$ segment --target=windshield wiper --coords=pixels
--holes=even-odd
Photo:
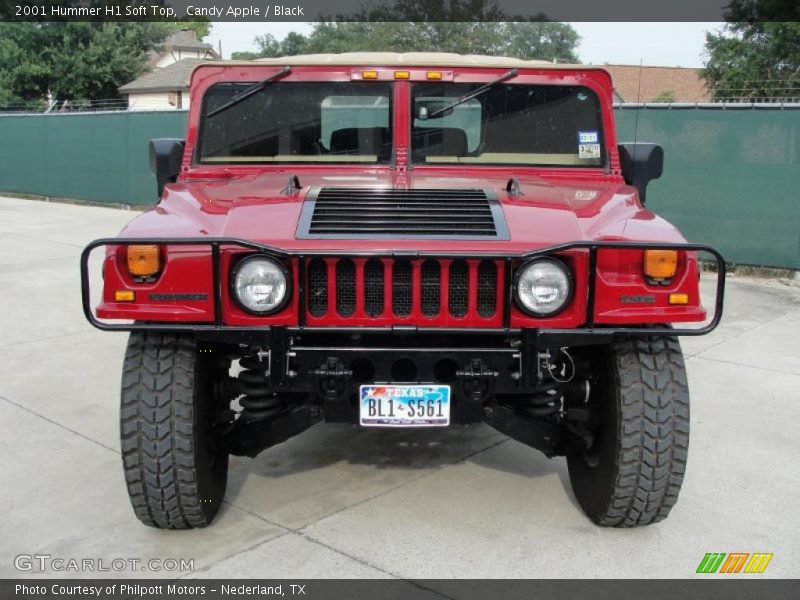
[[[496,79],[485,84],[484,85],[461,97],[452,103],[442,108],[435,111],[428,116],[429,119],[434,118],[439,115],[451,110],[456,107],[484,93],[494,86],[517,76],[519,71],[515,68],[505,73]]]
[[[232,107],[237,105],[243,101],[259,92],[272,83],[282,78],[291,72],[291,67],[287,66],[265,79],[249,87],[235,96],[229,101],[209,112],[205,118],[210,118]]]

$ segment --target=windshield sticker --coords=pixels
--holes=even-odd
[[[588,131],[578,131],[578,140],[579,144],[593,144],[599,142],[598,132],[595,130]]]
[[[578,153],[579,159],[595,159],[600,158],[601,154],[600,149],[600,143],[579,143]]]

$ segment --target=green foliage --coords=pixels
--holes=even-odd
[[[118,22],[62,22],[41,23],[23,22],[0,22],[0,103],[42,102],[49,91],[58,99],[79,99],[86,100],[119,98],[117,88],[141,75],[146,67],[148,50],[157,48],[167,35],[177,29],[190,27],[200,34],[210,31],[210,23]]]
[[[673,90],[669,89],[661,92],[651,99],[650,102],[657,103],[671,103],[675,102],[675,94]]]
[[[753,22],[800,21],[800,4],[795,0],[731,0],[726,7],[725,16],[725,21],[736,23]]]
[[[498,8],[496,0],[451,0],[444,2],[437,0],[396,0],[391,3],[385,0],[373,0],[361,8],[356,14],[356,20],[363,21],[385,21],[389,20],[400,21],[431,22],[446,22],[510,21],[523,19],[511,17]]]
[[[233,58],[246,59],[261,57],[274,57],[307,53],[335,53],[361,51],[417,52],[434,51],[468,54],[483,54],[552,61],[577,62],[576,48],[580,38],[570,24],[546,21],[542,15],[533,20],[507,14],[498,8],[496,0],[397,0],[390,2],[375,0],[360,10],[350,22],[332,17],[314,24],[312,32],[307,36],[297,33],[291,33],[281,41],[270,34],[258,36],[255,41],[258,51],[234,53]]]
[[[234,60],[253,60],[262,56],[257,52],[245,51],[239,51],[231,53],[231,58]]]
[[[258,36],[255,41],[258,49],[256,53],[235,53],[232,58],[274,57],[307,53],[332,53],[362,51],[392,51],[396,52],[431,51],[508,56],[526,59],[556,60],[574,62],[578,60],[575,49],[579,40],[577,32],[568,24],[552,22],[321,22],[315,24],[312,32],[307,36],[293,32],[280,41],[270,34]]]
[[[168,24],[174,29],[189,29],[195,32],[198,40],[202,40],[209,35],[212,28],[211,22],[207,21],[180,21],[180,22]]]
[[[794,0],[732,0],[726,10],[726,18],[729,22],[720,33],[708,33],[706,37],[706,52],[708,59],[703,74],[708,82],[714,99],[718,101],[731,100],[755,101],[764,100],[797,100],[800,96],[800,12],[800,4]]]
[[[257,36],[255,40],[258,49],[257,56],[270,57],[274,57],[286,55],[281,46],[281,42],[275,38],[272,34],[266,34],[261,36]]]

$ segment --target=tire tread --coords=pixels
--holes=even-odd
[[[137,517],[148,526],[172,529],[203,527],[210,523],[202,508],[197,483],[196,427],[194,409],[196,348],[192,340],[180,336],[148,333],[131,333],[123,366],[121,393],[121,449],[125,479],[131,503]]]
[[[668,337],[650,337],[618,343],[613,347],[612,358],[617,386],[618,411],[614,475],[606,510],[599,517],[599,524],[609,526],[630,527],[654,523],[665,519],[677,500],[685,472],[688,449],[689,415],[689,395],[682,353],[677,339]]]

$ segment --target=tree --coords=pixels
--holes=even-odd
[[[0,103],[42,102],[50,91],[55,98],[89,100],[119,98],[117,88],[141,75],[147,65],[147,51],[158,47],[167,35],[176,29],[191,26],[199,33],[209,33],[210,23],[96,22],[61,21],[40,23],[26,22],[0,22]]]
[[[239,59],[293,55],[303,53],[333,53],[355,51],[438,51],[468,54],[483,54],[509,56],[520,58],[577,62],[576,47],[579,40],[578,34],[569,24],[553,22],[344,22],[328,21],[315,24],[312,32],[307,36],[293,32],[280,41],[270,34],[259,36],[255,40],[258,50],[254,53],[235,53],[233,57]]]
[[[499,9],[496,0],[393,0],[371,0],[346,21],[341,17],[327,17],[313,26],[313,31],[307,36],[292,32],[281,41],[269,34],[256,37],[257,52],[235,52],[234,58],[247,59],[309,53],[336,53],[354,51],[392,51],[396,52],[435,51],[474,54],[502,55],[520,58],[553,61],[577,62],[576,48],[580,38],[570,24],[548,21],[541,14],[533,19],[508,14]]]
[[[232,53],[233,60],[252,60],[256,58],[287,56],[301,54],[307,52],[308,38],[302,34],[294,32],[290,32],[284,39],[279,41],[270,33],[255,37],[255,42],[258,49],[256,52],[242,51]]]
[[[285,38],[281,41],[281,53],[284,55],[294,55],[306,53],[308,40],[304,35],[296,32],[289,32]]]
[[[521,21],[530,20],[523,17],[508,15],[498,7],[497,0],[417,0],[396,0],[392,2],[385,0],[372,0],[361,7],[355,14],[354,20],[360,21],[437,22],[482,22]],[[546,20],[545,14],[540,13],[536,20]]]
[[[245,61],[252,60],[263,57],[260,53],[251,51],[238,51],[231,54],[231,59],[236,60],[241,60]]]
[[[715,101],[763,101],[798,100],[800,96],[800,12],[800,4],[793,0],[733,0],[727,8],[725,17],[728,22],[720,33],[708,33],[706,37],[706,50],[707,60],[703,73]]]
[[[208,21],[181,21],[173,23],[167,23],[168,27],[174,29],[189,29],[195,32],[198,40],[202,40],[210,34],[212,27],[212,23]]]

